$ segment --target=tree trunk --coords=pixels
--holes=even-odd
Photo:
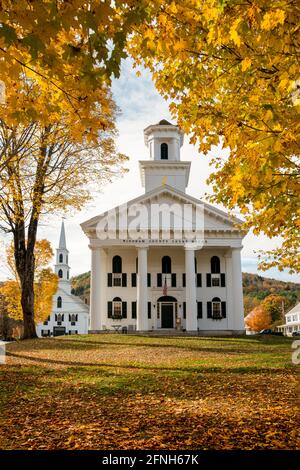
[[[25,225],[23,221],[19,224],[18,228],[14,233],[14,253],[16,266],[20,281],[21,293],[21,303],[23,314],[23,320],[24,328],[23,339],[28,339],[37,337],[34,319],[34,271],[35,267],[34,250],[37,225],[35,224],[29,226],[28,234],[27,247],[25,240]]]
[[[34,319],[34,261],[29,267],[26,262],[26,270],[24,274],[23,278],[21,282],[21,302],[23,313],[23,318],[24,328],[23,339],[35,338],[37,337]]]

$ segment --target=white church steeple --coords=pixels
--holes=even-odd
[[[62,221],[59,242],[59,246],[56,250],[56,257],[55,272],[59,278],[59,283],[64,285],[62,287],[69,292],[71,291],[71,287],[69,277],[70,279],[70,268],[68,262],[69,251],[67,250],[66,243],[65,229],[64,225],[64,221]]]
[[[180,150],[183,144],[184,135],[178,126],[172,124],[165,120],[162,120],[158,123],[147,127],[144,131],[144,135],[145,145],[149,148],[150,160],[144,160],[140,161],[140,167],[142,184],[145,188],[145,193],[166,184],[184,192],[188,184],[190,167],[191,162],[180,162]]]

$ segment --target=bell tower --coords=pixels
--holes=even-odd
[[[67,250],[66,243],[65,229],[64,225],[64,221],[62,221],[58,248],[56,250],[56,257],[55,272],[59,278],[59,283],[63,289],[70,293],[71,287],[69,278],[70,276],[70,268],[68,262],[69,251]]]
[[[180,162],[180,150],[183,144],[184,135],[178,126],[172,124],[165,120],[161,120],[158,124],[148,126],[144,131],[144,136],[145,144],[149,150],[149,160],[140,160],[140,168],[142,183],[146,193],[161,186],[168,185],[180,191],[185,192],[188,182],[191,162]]]

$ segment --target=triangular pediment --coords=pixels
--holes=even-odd
[[[114,221],[115,227],[124,234],[124,227],[131,227],[136,221],[138,216],[139,225],[139,229],[144,230],[153,230],[153,225],[157,227],[157,231],[164,230],[168,224],[171,228],[171,233],[175,233],[181,225],[185,231],[193,231],[201,226],[204,233],[215,232],[235,232],[239,238],[244,236],[238,226],[243,222],[236,218],[232,218],[225,212],[169,186],[165,185],[140,196],[101,214],[81,224],[82,229],[90,238],[94,238],[97,230],[104,231],[109,231],[105,224],[106,220]],[[157,215],[159,211],[161,215]]]

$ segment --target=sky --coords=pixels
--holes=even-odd
[[[120,111],[117,123],[119,134],[117,141],[118,150],[129,156],[129,162],[125,163],[129,171],[122,177],[116,179],[105,187],[99,188],[99,192],[93,194],[93,201],[79,212],[69,214],[65,220],[67,246],[70,252],[70,262],[72,276],[90,270],[90,251],[88,247],[88,241],[79,224],[109,209],[142,194],[144,190],[141,186],[138,163],[139,159],[149,159],[148,150],[144,143],[143,129],[163,119],[167,119],[174,124],[168,109],[168,103],[157,93],[148,71],[142,70],[141,76],[137,77],[130,60],[123,61],[121,77],[113,82],[113,94]],[[207,186],[206,181],[212,170],[209,163],[215,152],[221,150],[217,147],[206,156],[199,153],[196,147],[190,144],[188,136],[185,136],[184,144],[181,150],[181,160],[191,161],[192,165],[187,193],[199,199],[206,193],[211,193],[211,189]],[[243,239],[242,262],[242,268],[244,272],[257,273],[263,276],[289,281],[300,282],[300,275],[291,275],[286,272],[280,272],[275,268],[265,272],[258,271],[256,251],[262,249],[271,249],[278,245],[279,241],[275,239],[271,240],[264,236],[255,236],[251,232]],[[38,238],[47,238],[55,249],[58,244],[61,218],[49,216],[40,223],[38,234]],[[0,280],[6,279],[9,275],[3,261],[3,252],[5,245],[11,240],[7,234],[1,238],[2,242],[0,246],[2,253],[0,260]]]

